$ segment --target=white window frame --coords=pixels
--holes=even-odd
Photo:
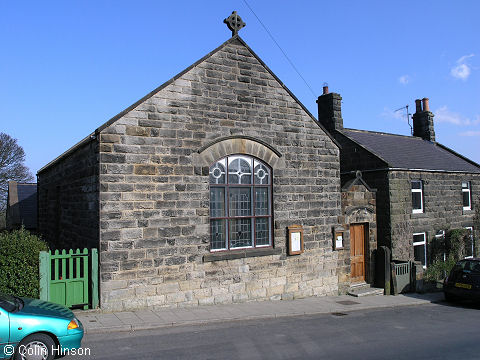
[[[471,188],[471,182],[469,181],[465,181],[463,182],[462,183],[462,202],[463,210],[471,210],[472,208]],[[468,193],[469,205],[467,206],[463,206],[463,195],[464,193]],[[467,184],[467,188],[465,189],[463,188],[463,184]]]
[[[414,189],[411,187],[411,192],[414,193],[420,193],[421,206],[420,209],[414,209],[413,206],[413,201],[412,204],[412,213],[423,213],[424,211],[423,191],[423,181],[421,180],[411,180],[411,185],[412,187],[413,182],[419,182],[420,184],[420,189]]]
[[[465,259],[472,258],[473,258],[475,254],[474,251],[475,247],[473,233],[473,227],[471,226],[467,227],[465,227],[465,229],[470,230],[470,234],[472,247],[472,256],[465,257]]]
[[[421,241],[413,242],[413,247],[423,245],[424,247],[424,253],[425,261],[425,265],[423,265],[423,269],[426,269],[427,267],[427,255],[426,232],[421,232],[417,233],[413,233],[412,237],[412,241],[416,235],[423,235],[423,240]]]

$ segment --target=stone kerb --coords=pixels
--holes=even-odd
[[[247,154],[255,157],[263,161],[275,169],[280,169],[285,167],[285,160],[278,151],[266,145],[251,139],[240,137],[229,138],[212,143],[206,147],[200,149],[198,153],[193,154],[195,163],[202,166],[209,166],[219,159],[232,154]]]

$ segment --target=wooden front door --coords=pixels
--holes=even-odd
[[[365,282],[365,224],[350,224],[350,237],[351,259],[351,283]]]

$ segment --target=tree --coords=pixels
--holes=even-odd
[[[25,157],[25,153],[22,147],[17,144],[17,140],[4,133],[0,133],[0,211],[4,212],[6,208],[8,189],[8,181],[26,182],[30,182],[34,179],[29,169],[24,165]]]

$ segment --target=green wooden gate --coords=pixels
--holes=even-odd
[[[70,307],[96,308],[98,305],[98,253],[96,248],[90,251],[86,248],[82,250],[60,250],[50,251],[42,251],[40,254],[40,299],[64,305]]]

